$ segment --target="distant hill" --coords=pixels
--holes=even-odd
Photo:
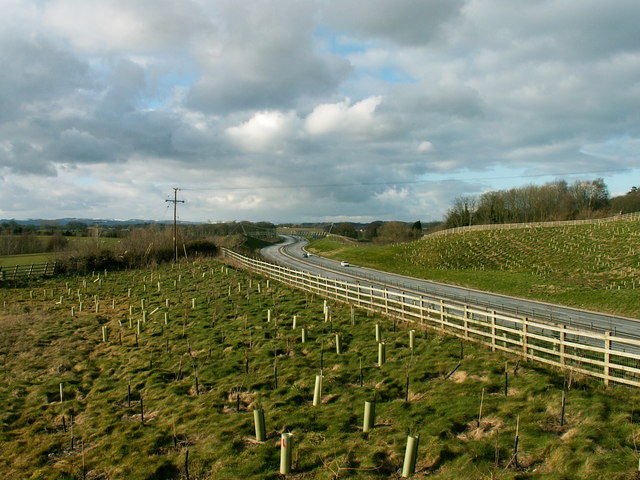
[[[110,226],[145,225],[146,224],[172,224],[174,220],[163,220],[159,221],[155,220],[131,219],[124,220],[110,219],[69,218],[62,218],[60,219],[29,219],[25,220],[13,219],[0,219],[0,224],[13,222],[20,225],[27,226],[32,226],[53,225],[64,226],[73,223],[83,223],[91,226],[97,223],[101,225]],[[179,221],[176,223],[185,224],[198,224],[204,222],[195,222]]]

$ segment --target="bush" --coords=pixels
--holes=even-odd
[[[92,243],[76,245],[74,249],[59,259],[61,270],[69,273],[74,272],[85,273],[90,271],[107,269],[112,270],[127,268],[139,268],[174,261],[173,231],[157,227],[135,229],[117,243],[109,247],[103,246],[99,247]],[[218,247],[212,239],[199,238],[188,240],[178,246],[178,257],[181,259],[186,250],[187,257],[208,257],[217,255]],[[181,239],[188,236],[188,232],[181,235]]]
[[[216,256],[218,252],[218,248],[214,242],[210,240],[204,239],[200,239],[196,240],[193,240],[187,243],[185,247],[188,255],[191,256],[202,256],[211,257]]]
[[[68,245],[68,240],[60,231],[56,231],[47,241],[46,250],[48,252],[58,252],[64,250]]]
[[[124,267],[124,262],[116,257],[112,251],[108,249],[101,249],[91,252],[74,252],[67,257],[59,260],[58,267],[61,272],[72,273],[81,273],[85,274],[88,272],[98,270],[118,270]]]

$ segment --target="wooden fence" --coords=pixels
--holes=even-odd
[[[506,230],[530,228],[549,227],[571,226],[593,224],[599,224],[625,220],[640,220],[640,212],[631,213],[618,215],[610,217],[595,219],[576,220],[564,221],[535,222],[521,223],[493,224],[486,224],[457,227],[438,231],[424,235],[423,238],[429,237],[446,235],[456,233],[474,231],[501,230]]]
[[[14,280],[29,277],[36,277],[50,275],[54,274],[56,266],[56,262],[48,262],[41,264],[34,264],[18,265],[6,267],[0,267],[0,280]]]
[[[640,340],[618,336],[611,332],[600,333],[488,309],[440,297],[339,281],[246,257],[224,248],[224,255],[244,267],[294,287],[369,310],[434,329],[440,332],[487,345],[494,351],[504,351],[522,356],[526,360],[531,360],[601,379],[607,385],[612,382],[640,387]]]

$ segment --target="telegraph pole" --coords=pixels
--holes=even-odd
[[[177,200],[177,194],[179,188],[174,187],[174,200],[168,199],[164,201],[169,202],[174,204],[173,227],[174,228],[173,235],[173,243],[174,259],[174,263],[176,263],[178,255],[177,250],[177,203],[184,203],[184,200]]]

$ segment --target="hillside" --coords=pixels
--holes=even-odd
[[[355,264],[411,276],[554,303],[640,318],[640,224],[637,220],[588,225],[536,228],[517,230],[496,230],[460,233],[437,237],[428,237],[415,242],[385,246],[350,246],[324,239],[310,244],[310,250],[331,258],[350,261]]]
[[[279,479],[280,433],[293,432],[293,472],[286,478],[332,480],[340,478],[371,479],[399,478],[408,433],[420,435],[415,478],[458,479],[523,479],[636,478],[639,390],[614,387],[606,389],[597,383],[543,367],[429,331],[416,331],[414,351],[409,347],[409,326],[328,301],[331,321],[324,321],[324,299],[209,261],[195,264],[41,280],[20,286],[0,288],[0,359],[0,476],[13,479],[174,480]],[[256,407],[264,410],[266,442],[255,441],[253,417]],[[372,431],[362,432],[364,401],[376,401]],[[379,365],[373,325],[380,324],[387,359]],[[324,381],[318,405],[312,406],[315,378],[322,370]],[[519,435],[517,460],[514,456],[514,436]],[[308,334],[305,344],[300,337],[303,326]]]

